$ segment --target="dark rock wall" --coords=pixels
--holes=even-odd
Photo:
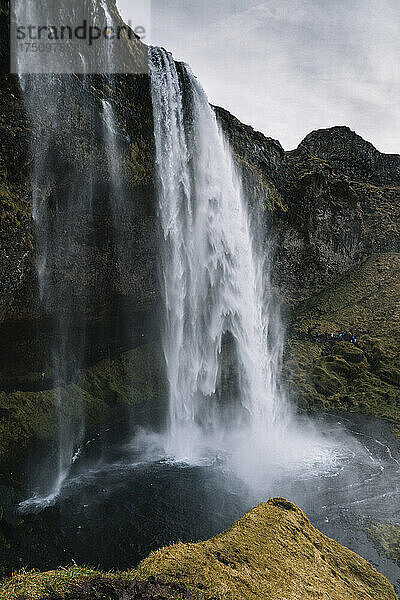
[[[153,337],[154,314],[159,296],[156,263],[157,241],[156,210],[154,202],[154,151],[152,107],[148,75],[86,76],[62,76],[56,89],[64,91],[57,100],[57,115],[50,113],[54,105],[34,107],[40,118],[33,124],[25,107],[17,77],[7,73],[7,48],[3,43],[0,103],[0,389],[33,389],[54,385],[50,352],[56,343],[54,321],[64,320],[76,323],[77,331],[69,350],[71,363],[80,350],[77,346],[83,343],[86,363],[91,364],[113,353],[138,345]],[[51,232],[65,221],[64,231],[57,231],[58,243],[49,246],[46,276],[56,292],[39,301],[35,245],[42,243],[42,231],[36,239],[32,215],[32,191],[30,182],[35,160],[40,156],[46,143],[52,151],[44,158],[53,175],[39,191],[48,211],[47,235],[52,242]],[[118,121],[116,133],[120,186],[124,194],[123,213],[119,218],[117,239],[112,206],[113,184],[108,163],[102,99],[112,105]],[[49,85],[46,76],[32,76],[27,83],[37,87]],[[2,29],[6,30],[7,10],[0,11]],[[85,196],[89,198],[87,212],[81,211]],[[78,330],[82,322],[88,322],[85,331]],[[53,127],[52,119],[58,119],[57,128]],[[84,318],[80,318],[79,311],[85,311]]]
[[[307,156],[314,156],[328,161],[334,170],[353,180],[378,185],[400,185],[400,161],[398,155],[389,155],[380,153],[371,143],[366,141],[347,127],[338,126],[327,129],[323,129],[312,132],[302,141],[295,153]]]
[[[295,300],[308,297],[339,277],[356,264],[376,252],[399,251],[400,155],[382,155],[371,145],[346,127],[336,127],[311,133],[294,151],[284,152],[279,143],[242,124],[225,110],[216,108],[217,115],[231,142],[236,159],[244,175],[250,200],[260,193],[264,194],[265,219],[273,222],[272,233],[275,240],[275,280],[284,297]]]

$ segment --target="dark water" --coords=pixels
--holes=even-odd
[[[58,497],[50,501],[36,500],[8,512],[5,527],[8,546],[1,546],[1,564],[8,570],[24,567],[48,569],[74,562],[109,569],[124,569],[133,566],[152,550],[174,541],[194,541],[212,536],[228,527],[251,507],[271,496],[284,496],[298,504],[320,530],[368,559],[400,590],[400,567],[380,554],[365,532],[369,518],[400,525],[400,444],[391,433],[388,425],[373,419],[355,416],[338,417],[328,415],[319,421],[319,429],[336,441],[343,450],[337,458],[325,457],[323,463],[310,462],[287,471],[278,469],[271,476],[251,485],[231,472],[223,461],[215,458],[197,466],[179,465],[149,454],[145,456],[127,439],[115,445],[106,444],[99,438],[84,447]]]

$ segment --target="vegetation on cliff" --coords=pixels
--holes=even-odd
[[[376,521],[370,521],[366,527],[366,531],[369,536],[376,544],[381,551],[385,554],[387,558],[395,561],[400,566],[400,526]]]
[[[225,532],[208,541],[189,544],[180,543],[154,552],[135,569],[121,574],[101,574],[89,569],[72,568],[43,574],[21,572],[0,586],[0,600],[27,600],[58,599],[83,600],[95,597],[94,592],[101,588],[101,581],[113,581],[115,585],[108,585],[108,590],[114,589],[112,598],[119,599],[151,598],[193,600],[258,600],[263,597],[272,600],[324,599],[337,600],[353,600],[358,597],[367,600],[396,600],[394,590],[388,581],[363,559],[321,533],[312,526],[303,512],[293,504],[282,498],[276,498],[253,509]],[[158,586],[158,596],[146,595],[141,596],[130,593],[128,582],[145,582]]]
[[[73,422],[74,418],[78,418],[83,405],[87,427],[90,429],[100,424],[120,419],[125,406],[132,406],[151,401],[156,406],[166,394],[161,368],[162,363],[160,351],[155,344],[141,347],[113,358],[102,361],[78,374],[74,382],[64,387],[34,392],[25,392],[17,391],[10,393],[0,392],[0,476],[6,476],[16,461],[33,441],[40,442],[56,442],[58,438],[58,421],[56,403],[56,395],[62,398],[61,405],[69,421]]]
[[[358,267],[351,270],[333,284],[309,299],[295,306],[293,310],[290,337],[287,348],[285,374],[290,383],[293,394],[305,409],[361,412],[386,418],[400,423],[400,372],[398,362],[400,343],[400,255],[392,253],[373,256]],[[329,337],[335,332],[337,337],[340,332],[352,332],[357,340],[357,345]]]

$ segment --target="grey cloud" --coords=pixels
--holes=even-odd
[[[188,62],[199,78],[213,103],[221,105],[266,134],[279,139],[286,148],[293,148],[312,129],[340,124],[346,124],[374,143],[383,152],[400,152],[397,132],[400,122],[400,109],[397,101],[399,92],[400,14],[398,0],[271,0],[261,2],[246,0],[153,0],[153,42],[169,49],[176,58]],[[128,11],[129,0],[119,0],[122,13]]]

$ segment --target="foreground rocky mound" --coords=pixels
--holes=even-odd
[[[61,593],[55,593],[48,597],[48,600],[97,600],[101,599],[114,600],[174,600],[177,598],[176,591],[170,587],[151,581],[142,582],[135,580],[120,580],[108,578],[97,577],[85,581],[78,585],[65,596]]]
[[[185,600],[209,600],[214,599],[245,600],[304,600],[395,600],[396,596],[391,584],[366,561],[315,529],[302,511],[293,504],[282,498],[276,498],[254,508],[227,531],[208,541],[188,544],[179,543],[153,553],[134,570],[119,575],[103,574],[76,568],[43,574],[33,573],[19,573],[0,587],[0,600],[89,600],[103,598],[114,600],[133,600],[137,598],[167,600],[171,598]]]

